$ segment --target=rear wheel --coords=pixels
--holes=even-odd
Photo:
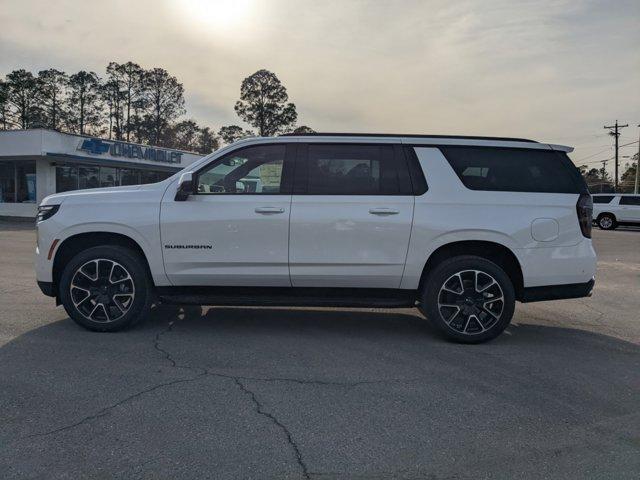
[[[612,230],[617,227],[617,223],[616,219],[613,215],[608,213],[603,213],[598,218],[597,223],[600,229],[607,230]]]
[[[131,326],[147,314],[151,306],[150,283],[143,261],[136,252],[121,246],[97,246],[81,252],[74,256],[65,268],[61,276],[59,288],[60,299],[70,317],[80,325],[93,331],[117,331]]]
[[[477,256],[457,256],[441,263],[428,275],[423,291],[420,308],[428,319],[436,325],[450,340],[466,343],[478,343],[490,340],[496,337],[509,325],[515,309],[515,292],[512,282],[503,269],[493,262]]]

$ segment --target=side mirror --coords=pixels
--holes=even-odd
[[[184,172],[180,177],[174,201],[186,201],[188,197],[194,193],[193,174],[192,172]]]

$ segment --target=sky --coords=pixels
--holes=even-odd
[[[163,67],[185,84],[187,116],[216,129],[223,125],[242,124],[233,110],[243,78],[262,68],[275,72],[285,86],[299,113],[299,122],[320,131],[375,132],[515,136],[574,146],[573,161],[601,168],[600,160],[613,157],[612,140],[603,127],[617,120],[630,126],[622,130],[621,144],[638,141],[640,118],[640,0],[581,1],[577,0],[535,1],[495,0],[470,1],[440,0],[267,0],[0,0],[0,75],[21,67],[33,71],[54,67],[70,73],[86,68],[103,76],[106,63],[134,61],[146,68]],[[621,155],[634,155],[638,143],[621,148]]]

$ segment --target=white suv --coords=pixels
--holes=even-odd
[[[640,225],[640,195],[628,194],[593,194],[593,216],[597,224],[601,229],[610,230],[617,228],[618,225]]]
[[[592,204],[586,185],[568,157],[571,148],[519,139],[477,137],[320,134],[242,140],[203,158],[172,177],[155,184],[68,192],[47,197],[41,204],[38,217],[37,280],[43,292],[63,304],[70,317],[89,330],[118,331],[143,317],[154,302],[212,305],[284,305],[364,307],[417,307],[451,339],[464,342],[481,342],[498,336],[512,320],[516,300],[524,302],[589,296],[593,286],[597,260],[590,239]]]

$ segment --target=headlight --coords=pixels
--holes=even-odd
[[[45,206],[38,206],[38,212],[36,218],[36,223],[46,220],[54,215],[59,209],[60,205],[47,205]]]

